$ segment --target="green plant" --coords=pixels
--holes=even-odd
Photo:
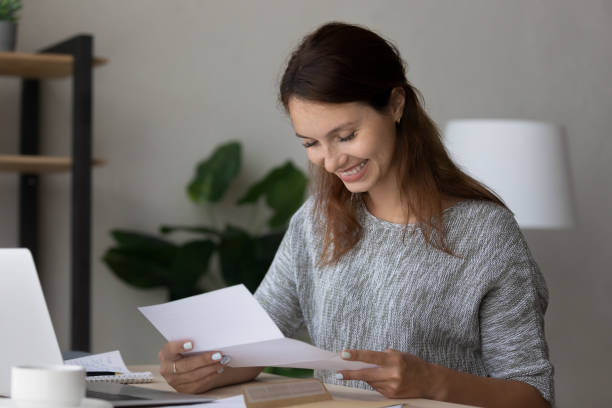
[[[296,378],[309,378],[313,377],[313,370],[311,369],[292,368],[280,367],[265,367],[263,371],[267,373]]]
[[[18,19],[17,13],[22,7],[21,0],[0,0],[0,21],[7,21],[16,22]]]
[[[167,287],[170,300],[193,295],[208,290],[197,285],[208,272],[212,254],[218,254],[221,276],[227,285],[242,283],[253,293],[266,273],[283,236],[285,228],[291,216],[303,202],[307,183],[305,175],[289,161],[271,170],[264,178],[254,184],[237,200],[236,205],[255,207],[262,198],[272,212],[266,222],[267,230],[263,233],[228,224],[221,228],[210,226],[188,226],[162,225],[159,230],[163,237],[119,229],[110,231],[116,245],[108,249],[102,259],[113,273],[128,284],[142,288]],[[193,178],[187,186],[187,195],[194,202],[207,208],[215,219],[213,210],[220,202],[241,168],[241,145],[237,142],[231,142],[218,147],[209,157],[198,164]],[[198,238],[180,243],[172,242],[167,236],[178,231],[193,234]]]

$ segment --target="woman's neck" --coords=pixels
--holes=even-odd
[[[369,212],[377,218],[393,223],[400,224],[414,223],[417,220],[412,216],[408,216],[408,212],[406,207],[402,205],[399,190],[394,194],[376,194],[373,192],[364,193],[364,202]]]
[[[384,194],[380,194],[380,192],[368,192],[363,195],[364,202],[368,211],[377,218],[393,223],[400,224],[412,224],[418,221],[414,215],[410,214],[406,206],[402,204],[399,189],[395,193],[388,192]],[[441,208],[443,210],[454,205],[463,199],[457,197],[447,196],[443,195],[441,198]]]

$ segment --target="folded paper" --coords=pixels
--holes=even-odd
[[[338,352],[326,351],[301,341],[285,337],[274,322],[243,284],[206,293],[162,304],[137,308],[168,341],[179,340],[192,340],[194,344],[193,350],[186,354],[199,353],[207,351],[219,351],[231,357],[230,367],[269,366],[336,370],[375,367],[371,364],[341,359]]]

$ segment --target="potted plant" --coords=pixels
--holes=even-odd
[[[229,223],[222,227],[208,225],[200,226],[185,226],[163,225],[158,229],[163,236],[157,236],[120,229],[111,230],[111,234],[117,244],[107,250],[103,257],[104,262],[116,276],[131,285],[142,288],[166,287],[170,301],[217,288],[200,286],[201,278],[209,273],[211,259],[216,253],[219,261],[221,277],[226,285],[242,283],[253,293],[266,273],[284,234],[288,221],[304,200],[307,184],[306,176],[289,161],[283,164],[273,169],[259,181],[253,184],[235,203],[239,206],[250,206],[252,211],[258,209],[257,202],[263,200],[267,205],[269,214],[264,231],[257,227],[249,229]],[[197,164],[194,178],[187,184],[187,195],[193,202],[206,208],[210,214],[214,214],[231,183],[239,173],[241,165],[241,145],[237,142],[231,142],[218,147],[210,157]],[[168,235],[178,231],[191,234],[196,237],[180,243],[170,239]],[[250,219],[255,222],[263,217],[254,214]]]
[[[16,40],[16,30],[18,17],[17,12],[21,9],[22,5],[21,0],[0,0],[0,51],[14,51]]]

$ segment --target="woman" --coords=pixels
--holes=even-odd
[[[552,366],[549,361],[542,321],[548,298],[546,286],[511,212],[486,188],[460,171],[448,157],[435,125],[423,110],[415,89],[406,81],[403,63],[396,48],[371,31],[352,25],[330,22],[306,37],[291,56],[280,85],[280,98],[311,163],[315,179],[315,193],[293,217],[273,263],[255,296],[287,337],[304,324],[316,346],[341,353],[345,359],[378,364],[377,368],[335,372],[319,370],[314,374],[327,382],[377,390],[388,397],[420,397],[482,406],[545,407],[553,402]],[[180,355],[193,346],[191,341],[169,343],[160,351],[161,369],[166,380],[180,392],[201,392],[223,385],[250,380],[260,372],[260,368],[226,368],[229,357],[214,351],[197,356]]]

